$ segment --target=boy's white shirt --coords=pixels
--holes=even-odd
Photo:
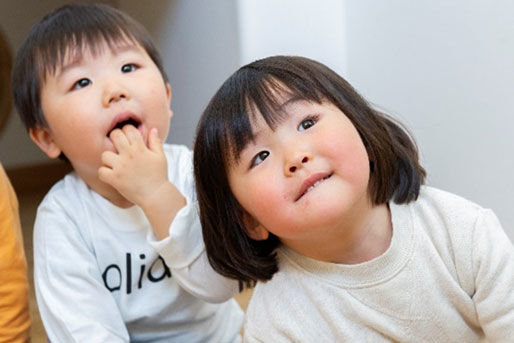
[[[185,147],[164,144],[164,151],[168,161],[168,175],[170,180],[187,199],[187,205],[178,212],[170,227],[170,236],[160,241],[156,240],[142,210],[136,206],[126,209],[117,207],[93,191],[74,173],[68,175],[51,189],[39,207],[34,230],[34,276],[39,310],[49,339],[55,342],[136,342],[140,341],[165,342],[172,340],[221,342],[238,340],[242,317],[242,311],[232,298],[238,289],[236,281],[227,279],[214,272],[207,261],[194,197],[192,163],[192,152]],[[204,301],[219,302],[223,304],[211,304]]]
[[[393,227],[393,237],[389,249],[376,259],[358,265],[342,265],[320,262],[301,256],[286,248],[279,248],[279,271],[267,283],[258,283],[248,307],[245,330],[245,342],[479,342],[487,340],[491,342],[514,342],[514,248],[493,212],[452,194],[424,186],[419,199],[408,205],[390,205]]]

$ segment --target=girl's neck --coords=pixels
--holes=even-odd
[[[390,246],[392,235],[392,227],[390,211],[387,204],[373,206],[368,203],[359,210],[354,211],[352,218],[347,217],[340,223],[334,226],[333,234],[311,240],[303,249],[299,247],[289,247],[297,252],[308,257],[318,260],[327,262],[345,264],[356,264],[365,262],[373,259],[383,254]]]
[[[368,261],[378,257],[384,253],[390,247],[392,236],[392,225],[390,211],[388,205],[384,204],[373,207],[369,215],[358,225],[353,227],[353,230],[349,230],[344,233],[339,245],[340,250],[334,254],[332,262],[346,264],[356,264]]]

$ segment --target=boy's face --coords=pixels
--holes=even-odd
[[[31,137],[50,158],[57,158],[62,152],[68,158],[74,169],[86,182],[93,189],[103,195],[113,190],[98,179],[98,170],[101,165],[101,153],[107,150],[116,151],[108,135],[114,128],[129,123],[138,128],[146,142],[151,128],[157,128],[160,138],[164,140],[168,133],[170,119],[173,113],[170,108],[171,96],[170,85],[164,83],[162,75],[153,61],[140,45],[127,43],[113,48],[103,44],[94,56],[89,49],[85,48],[78,54],[68,54],[64,64],[53,74],[48,74],[41,88],[41,105],[48,127],[32,129],[30,133]]]
[[[233,193],[240,204],[247,212],[247,229],[250,236],[255,239],[267,239],[269,231],[278,236],[283,244],[296,251],[307,256],[316,257],[315,248],[328,248],[324,243],[340,244],[342,236],[349,234],[344,228],[350,225],[355,225],[368,214],[371,206],[368,195],[368,186],[370,174],[368,155],[364,145],[355,127],[345,114],[335,106],[327,102],[319,104],[302,100],[292,100],[283,107],[288,116],[272,130],[258,113],[251,121],[255,137],[241,153],[239,162],[232,164],[229,168],[228,178]]]

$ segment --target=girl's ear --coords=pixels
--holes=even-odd
[[[166,83],[166,93],[168,102],[169,116],[170,120],[173,116],[173,109],[172,111],[171,106],[172,92],[171,87],[169,83]]]
[[[38,126],[29,130],[29,134],[34,143],[49,157],[53,159],[59,157],[62,151],[55,142],[51,134],[47,128],[42,128]]]
[[[245,224],[246,232],[250,238],[251,238],[258,241],[268,239],[269,235],[269,231],[263,226],[255,220],[252,216],[245,212],[243,219]]]

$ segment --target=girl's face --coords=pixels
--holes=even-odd
[[[345,233],[345,228],[360,224],[364,216],[368,215],[371,207],[367,191],[370,173],[368,156],[364,145],[355,127],[345,114],[334,105],[325,101],[320,104],[294,98],[284,100],[282,107],[287,114],[274,130],[269,127],[258,112],[250,118],[255,139],[244,148],[238,162],[231,163],[228,170],[229,184],[236,198],[247,213],[246,221],[248,234],[253,238],[258,240],[267,238],[270,232],[274,234],[288,247],[307,256],[313,256],[312,249],[323,247],[324,242],[332,242]]]

